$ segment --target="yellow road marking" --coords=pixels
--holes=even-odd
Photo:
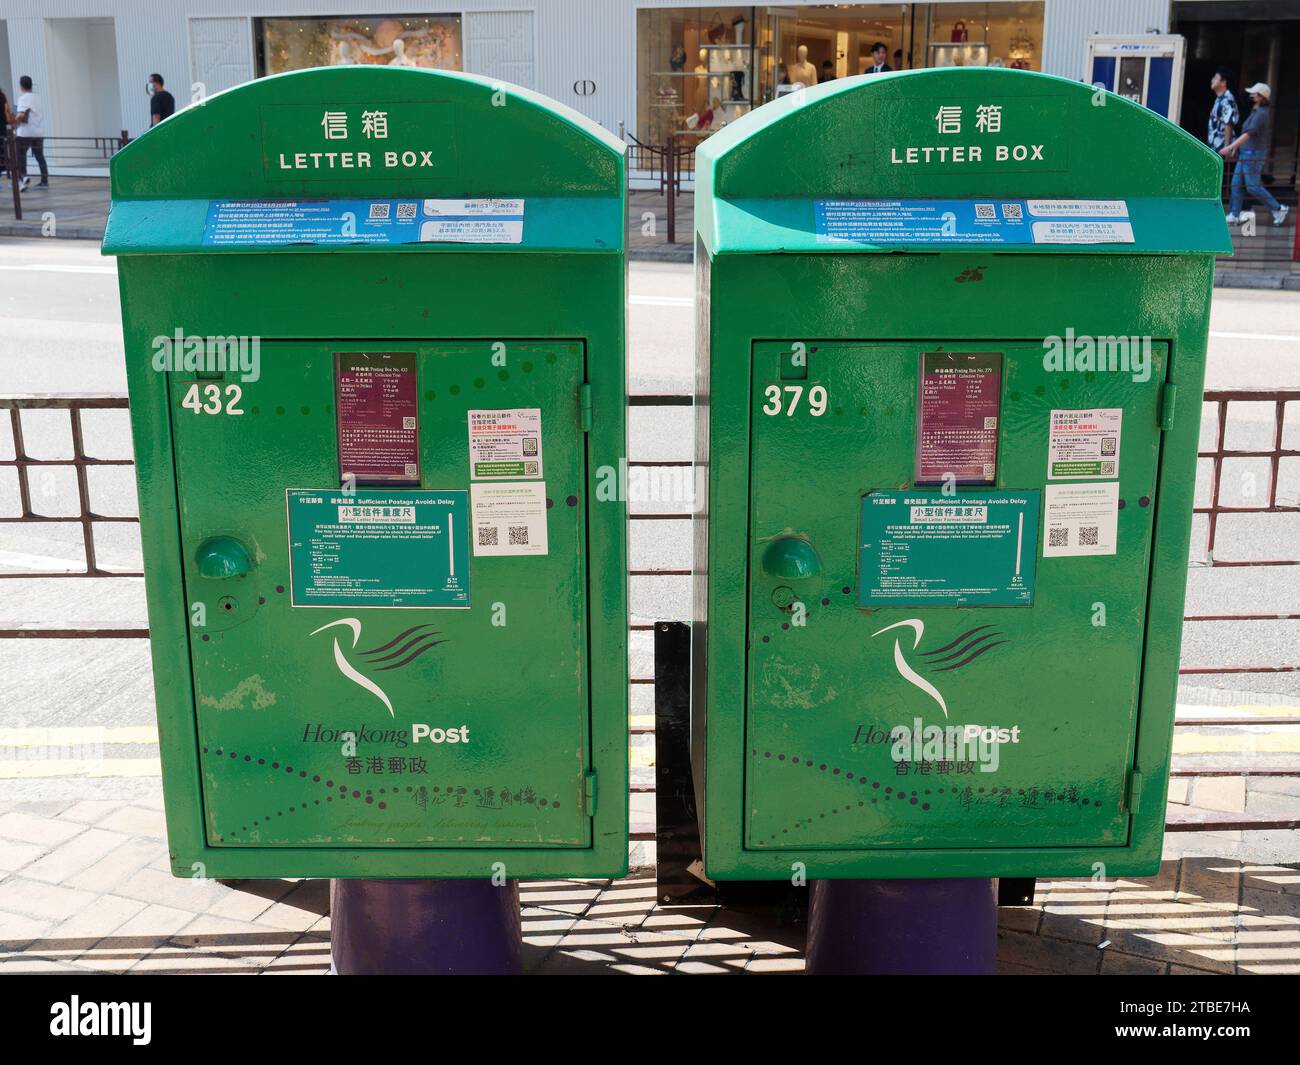
[[[94,778],[117,777],[148,777],[161,775],[160,761],[156,758],[126,758],[122,759],[52,759],[48,760],[0,761],[0,779],[37,779],[59,777],[79,777]]]
[[[1225,753],[1247,754],[1264,753],[1300,753],[1300,731],[1289,729],[1285,731],[1232,735],[1175,733],[1172,753],[1183,755]]]
[[[156,725],[114,727],[92,726],[0,728],[0,748],[57,747],[67,747],[103,744],[155,744],[159,741]]]
[[[1300,725],[1300,705],[1244,705],[1222,706],[1177,704],[1177,717],[1222,717],[1255,715],[1285,717],[1294,717]]]

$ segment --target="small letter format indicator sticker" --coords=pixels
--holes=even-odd
[[[865,608],[887,606],[1028,606],[1033,600],[1040,496],[1037,490],[1018,492],[977,492],[954,495],[908,491],[876,492],[862,497],[858,605]]]
[[[468,493],[462,490],[388,492],[290,489],[286,493],[293,607],[350,607],[469,608]]]

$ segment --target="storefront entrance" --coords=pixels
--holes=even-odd
[[[874,47],[884,45],[885,66],[893,70],[937,66],[999,66],[1041,70],[1044,3],[995,1],[983,3],[879,4],[825,4],[793,7],[755,6],[646,9],[638,10],[638,74],[636,139],[646,144],[664,144],[670,134],[690,140],[699,139],[775,97],[814,83],[871,72],[875,64]]]

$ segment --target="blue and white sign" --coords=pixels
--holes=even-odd
[[[820,200],[815,202],[815,224],[818,244],[859,243],[878,245],[957,244],[982,245],[1134,243],[1134,233],[1125,200],[1049,200],[991,199],[987,200]]]
[[[454,200],[409,198],[401,199],[270,201],[213,201],[209,204],[202,242],[204,246],[348,245],[364,244],[389,245],[420,243],[466,243],[517,244],[523,240],[524,200]]]

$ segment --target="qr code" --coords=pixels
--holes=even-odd
[[[483,547],[493,547],[499,545],[498,530],[495,526],[485,526],[477,528],[477,545]]]
[[[1114,476],[1116,472],[1116,464],[1113,460],[1108,462],[1103,462],[1100,464],[1101,476]]]
[[[1048,547],[1064,547],[1068,546],[1068,528],[1063,527],[1059,528],[1050,528],[1048,531]]]
[[[387,203],[371,203],[369,211],[369,216],[370,220],[388,219],[390,215],[390,205]]]
[[[537,438],[529,437],[524,437],[522,440],[522,453],[526,456],[536,456],[538,452],[538,443]]]
[[[975,217],[978,219],[996,219],[996,214],[995,205],[990,203],[975,203]]]
[[[524,472],[525,476],[537,476],[539,473],[539,464],[534,461],[524,463]]]
[[[1017,203],[1003,203],[1001,206],[1003,216],[1008,219],[1013,219],[1020,220],[1022,217],[1022,206]]]
[[[404,476],[407,478],[413,478],[418,477],[418,466],[414,463],[406,463],[404,466]]]
[[[984,463],[982,466],[982,477],[987,480],[992,480],[995,475],[995,463]]]
[[[414,430],[416,427],[416,418],[412,416],[413,417],[403,417],[403,430]]]
[[[1081,526],[1079,529],[1079,546],[1098,546],[1099,541],[1098,530],[1098,526]]]
[[[529,542],[529,528],[526,526],[510,526],[508,530],[510,545],[528,546]]]
[[[418,205],[415,203],[398,203],[396,215],[398,219],[414,219],[417,215]]]
[[[1115,456],[1117,447],[1117,438],[1104,437],[1101,442],[1101,455]]]
[[[983,426],[985,430],[994,430],[997,426],[997,419],[994,415],[990,417],[985,417]]]

